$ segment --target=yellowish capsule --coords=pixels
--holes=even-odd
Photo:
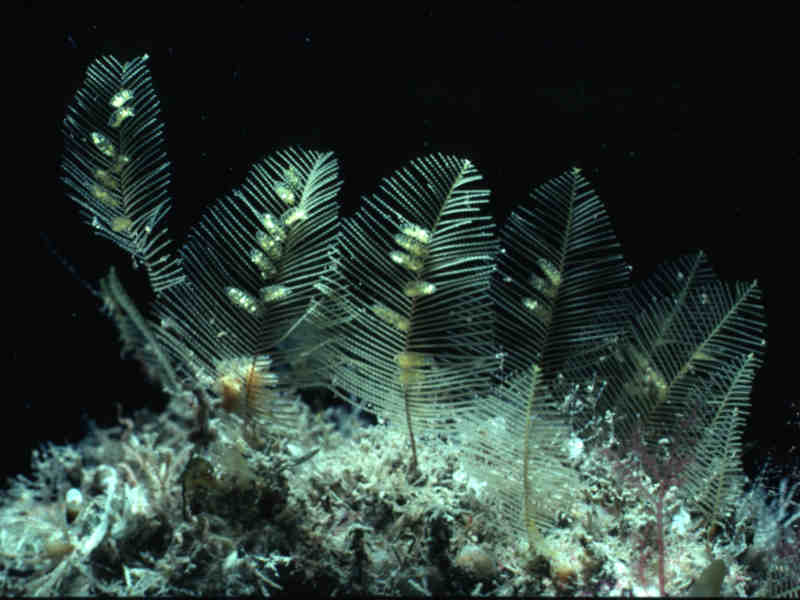
[[[410,351],[405,351],[395,355],[394,360],[397,365],[402,369],[410,369],[432,365],[432,360],[429,355],[422,353]]]
[[[132,225],[132,221],[129,217],[117,216],[112,219],[111,223],[111,227],[112,231],[117,232],[129,231]]]
[[[415,368],[400,368],[397,373],[397,379],[400,384],[407,387],[407,386],[418,385],[424,381],[426,377],[426,372]]]
[[[260,314],[260,306],[256,298],[250,294],[238,288],[232,287],[226,287],[225,292],[230,301],[236,306],[242,309],[246,312],[254,316]]]
[[[291,205],[295,203],[296,199],[295,195],[293,191],[290,187],[283,183],[279,183],[275,185],[274,190],[279,199],[286,204]]]
[[[258,244],[265,252],[269,258],[276,260],[280,258],[282,253],[282,247],[280,242],[262,231],[257,231],[255,235]]]
[[[411,254],[416,256],[423,257],[427,254],[428,250],[427,246],[423,243],[410,236],[403,234],[395,234],[395,242],[402,248],[406,250]]]
[[[117,180],[109,171],[102,169],[96,169],[94,172],[95,179],[101,183],[108,188],[116,190],[120,188]]]
[[[553,263],[544,258],[537,259],[537,264],[547,277],[552,285],[555,287],[559,286],[561,282],[561,273]]]
[[[292,293],[291,289],[282,285],[277,284],[275,285],[268,286],[261,288],[260,293],[261,297],[264,302],[272,302],[286,298]]]
[[[432,295],[436,290],[436,285],[429,282],[417,280],[417,281],[408,282],[404,288],[404,294],[409,297],[415,297]]]
[[[108,125],[113,128],[119,128],[124,121],[128,118],[134,116],[135,112],[132,106],[122,106],[114,111],[109,118]]]
[[[550,298],[554,297],[558,289],[548,280],[536,274],[532,274],[530,278],[530,283],[533,288],[545,296]]]
[[[113,158],[116,154],[116,150],[112,142],[103,134],[99,132],[91,132],[91,139],[96,148],[103,154],[108,157]]]
[[[301,180],[299,172],[292,166],[284,171],[285,180],[288,185],[295,189],[299,188],[301,184]]]
[[[410,223],[405,223],[401,228],[402,233],[424,244],[429,244],[431,240],[431,232],[428,230],[418,225]]]
[[[373,313],[386,323],[402,332],[408,332],[410,327],[410,323],[408,319],[404,317],[399,313],[380,303],[375,303],[370,307]]]
[[[547,325],[551,319],[551,313],[548,307],[544,305],[544,303],[529,297],[522,298],[522,304],[530,311],[541,321]]]
[[[397,251],[390,252],[390,257],[392,261],[412,271],[417,272],[421,271],[424,265],[423,261],[417,257],[413,257],[403,252]]]
[[[111,172],[115,174],[119,174],[123,169],[126,165],[130,163],[130,157],[126,155],[119,155],[117,159],[112,167]]]
[[[277,270],[273,263],[264,253],[257,249],[252,249],[250,255],[251,262],[257,266],[263,279],[267,279],[273,277],[277,274]]]
[[[297,223],[305,221],[308,217],[308,212],[304,208],[298,207],[294,207],[282,215],[282,221],[285,227],[290,227]]]
[[[268,234],[279,241],[283,241],[286,237],[286,233],[281,222],[269,213],[264,213],[260,220],[261,224]]]
[[[94,183],[91,187],[91,193],[97,200],[106,205],[112,207],[120,207],[120,202],[112,193],[100,184]]]
[[[109,102],[110,106],[115,108],[119,108],[134,97],[134,95],[132,91],[128,89],[123,89],[113,95]]]

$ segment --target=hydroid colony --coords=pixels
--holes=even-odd
[[[554,581],[569,580],[575,573],[546,538],[590,487],[591,478],[577,468],[590,443],[605,451],[638,452],[644,475],[658,481],[668,466],[680,470],[680,493],[709,533],[728,519],[743,489],[740,455],[750,387],[764,352],[764,315],[756,282],[728,285],[716,280],[703,253],[664,266],[640,288],[629,290],[629,273],[602,203],[576,168],[535,189],[529,202],[518,207],[497,237],[487,206],[490,196],[475,165],[465,158],[439,155],[420,157],[388,178],[351,220],[338,217],[338,164],[333,154],[291,148],[255,164],[241,187],[212,206],[177,251],[167,234],[169,166],[163,150],[163,127],[144,56],[124,64],[106,56],[94,62],[65,120],[64,179],[90,227],[125,250],[145,269],[157,299],[147,311],[139,311],[112,270],[101,286],[101,298],[119,327],[124,344],[144,362],[176,404],[194,407],[193,458],[184,457],[183,496],[225,494],[237,485],[216,480],[208,446],[226,431],[216,417],[229,413],[241,424],[239,451],[224,450],[225,461],[266,498],[266,480],[283,490],[285,464],[261,478],[241,457],[303,436],[303,406],[296,393],[319,385],[402,431],[406,444],[403,475],[409,487],[430,485],[434,468],[420,457],[437,444],[459,447],[457,468],[484,490],[487,505],[495,507],[505,539],[526,542],[528,557],[545,557]],[[364,534],[351,532],[363,574],[379,562]],[[188,510],[214,512],[209,500],[194,500]],[[462,555],[444,563],[463,570],[469,561]],[[398,591],[362,583],[365,590]]]

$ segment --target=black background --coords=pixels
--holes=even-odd
[[[296,13],[224,3],[210,9],[191,5],[168,16],[134,3],[119,17],[30,8],[30,32],[19,44],[20,86],[13,86],[19,115],[5,115],[21,141],[13,146],[19,171],[8,176],[22,185],[8,187],[6,202],[23,213],[7,225],[9,238],[21,241],[9,249],[6,293],[11,298],[7,411],[2,426],[5,473],[25,472],[31,448],[46,440],[63,443],[81,438],[89,420],[113,425],[118,401],[127,410],[164,404],[134,361],[120,361],[116,331],[98,311],[98,303],[56,257],[72,263],[82,279],[94,283],[115,263],[135,299],[149,298],[140,275],[129,270],[129,259],[83,225],[60,180],[61,120],[93,57],[111,53],[123,61],[146,52],[161,102],[172,171],[170,232],[179,240],[210,202],[241,183],[251,163],[273,150],[295,144],[336,152],[345,182],[341,197],[347,214],[387,176],[415,156],[434,151],[469,156],[492,188],[493,210],[500,225],[514,205],[525,201],[531,188],[575,165],[581,166],[607,206],[634,278],[642,278],[661,262],[696,249],[706,249],[721,279],[760,279],[769,322],[767,360],[755,383],[751,424],[746,433],[746,468],[752,476],[768,454],[785,469],[797,463],[799,410],[796,380],[796,189],[792,180],[798,166],[796,105],[787,72],[793,45],[777,32],[755,39],[760,23],[719,17],[693,28],[694,16],[669,27],[654,17],[636,16],[636,26],[620,27],[587,20],[579,25],[514,4],[469,10],[440,5],[320,14],[313,4]]]

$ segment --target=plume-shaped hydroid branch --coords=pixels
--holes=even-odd
[[[618,435],[626,447],[639,445],[657,457],[659,445],[669,444],[671,456],[679,456],[687,471],[681,491],[702,511],[711,527],[728,511],[741,486],[741,435],[749,409],[749,396],[755,372],[761,362],[765,346],[763,335],[765,321],[757,281],[725,284],[716,278],[705,256],[699,252],[663,266],[630,295],[631,316],[627,329],[599,367],[609,384],[600,408],[615,410]]]
[[[412,449],[411,472],[417,463],[415,436],[424,431],[440,431],[452,428],[465,410],[473,404],[475,393],[488,387],[489,375],[496,364],[492,347],[492,315],[489,296],[489,282],[496,250],[491,217],[482,213],[490,192],[480,186],[481,176],[468,160],[438,155],[417,159],[381,184],[381,194],[365,201],[364,207],[345,225],[340,252],[340,271],[346,287],[327,281],[329,289],[340,289],[336,321],[342,324],[333,334],[333,342],[325,352],[334,388],[342,398],[407,428]]]
[[[109,56],[95,60],[89,67],[84,85],[77,93],[64,121],[65,148],[62,165],[64,180],[71,191],[70,197],[82,208],[85,219],[98,234],[111,240],[131,255],[135,266],[145,265],[153,290],[160,292],[182,281],[181,265],[169,252],[170,241],[163,223],[171,204],[167,188],[169,184],[169,163],[163,148],[163,124],[159,117],[159,104],[146,63],[148,56],[144,55],[124,64]]]
[[[328,252],[337,235],[338,203],[335,198],[339,185],[337,163],[332,154],[292,149],[279,152],[253,167],[242,187],[210,208],[200,223],[192,229],[181,251],[187,281],[167,291],[156,309],[161,318],[162,342],[169,348],[185,377],[202,382],[214,381],[217,389],[241,389],[244,396],[238,400],[227,397],[228,404],[252,408],[251,398],[263,398],[264,394],[251,395],[252,389],[243,384],[222,385],[221,381],[249,381],[256,372],[262,380],[266,375],[265,367],[274,362],[279,370],[285,370],[295,354],[302,352],[303,347],[292,347],[287,340],[297,326],[303,323],[315,304],[315,283],[329,267]],[[270,408],[262,407],[250,414],[278,414]]]
[[[705,386],[712,377],[722,375],[732,366],[752,352],[755,366],[759,364],[764,350],[764,316],[757,281],[727,285],[715,277],[705,256],[699,253],[663,266],[652,276],[634,290],[630,297],[631,317],[628,327],[604,367],[610,385],[603,405],[614,408],[619,414],[618,427],[623,439],[629,438],[634,429],[644,433],[649,443],[684,428],[686,413],[674,407],[684,403],[697,386]]]
[[[531,545],[536,543],[539,528],[551,525],[558,511],[566,508],[579,485],[574,472],[564,463],[570,431],[558,406],[561,401],[553,392],[572,356],[614,334],[619,326],[609,301],[627,282],[627,271],[605,209],[576,168],[538,187],[531,196],[532,207],[523,206],[514,212],[501,233],[502,250],[492,291],[496,306],[498,337],[505,351],[508,370],[505,380],[479,405],[473,416],[476,441],[468,454],[475,475],[488,481],[500,501],[500,507],[514,531],[529,533]]]

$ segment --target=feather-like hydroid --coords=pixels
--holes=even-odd
[[[488,482],[511,529],[535,537],[541,528],[551,526],[559,510],[566,510],[579,485],[576,474],[566,461],[571,432],[555,391],[572,356],[615,334],[619,325],[610,300],[627,282],[627,271],[604,206],[576,168],[535,189],[528,205],[517,208],[501,232],[502,249],[492,290],[497,318],[498,338],[505,353],[505,380],[477,405],[472,417],[472,431],[479,433],[467,451],[469,464],[476,476]]]
[[[451,430],[474,401],[476,393],[488,389],[490,374],[496,365],[492,344],[492,313],[488,291],[496,248],[491,217],[484,212],[489,193],[481,184],[481,176],[469,160],[436,154],[416,160],[382,183],[380,193],[367,201],[353,219],[344,224],[337,281],[324,282],[329,290],[338,290],[334,318],[329,311],[327,320],[340,323],[330,331],[331,342],[324,351],[333,387],[341,397],[408,430],[412,453],[412,470],[416,463],[415,435],[421,432]]]

